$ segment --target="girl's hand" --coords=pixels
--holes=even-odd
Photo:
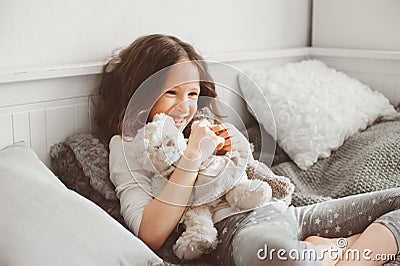
[[[217,125],[212,127],[212,131],[214,132],[220,137],[224,138],[225,141],[223,147],[219,150],[227,152],[232,150],[233,149],[240,151],[244,151],[251,152],[251,150],[250,145],[248,141],[245,137],[236,127],[229,123],[225,123],[222,125]]]
[[[224,138],[216,135],[207,124],[200,122],[192,126],[191,133],[189,137],[187,147],[185,151],[185,155],[188,159],[195,160],[199,160],[202,162],[208,159],[208,158],[217,148],[221,149],[223,147],[225,140]]]

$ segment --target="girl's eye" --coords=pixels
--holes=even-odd
[[[198,93],[196,92],[193,92],[189,93],[189,96],[193,96],[197,97],[198,95]]]
[[[171,91],[167,91],[166,94],[172,95],[176,95],[176,91],[170,90]]]

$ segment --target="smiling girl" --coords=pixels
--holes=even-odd
[[[201,163],[214,153],[217,146],[222,146],[223,152],[235,148],[250,149],[248,143],[237,129],[230,125],[209,128],[200,124],[191,128],[191,122],[199,107],[199,96],[216,97],[215,86],[201,57],[192,46],[172,36],[155,34],[139,38],[112,60],[104,66],[102,80],[99,91],[102,102],[95,120],[110,148],[110,178],[114,185],[121,205],[121,212],[129,229],[152,249],[158,252],[162,246],[172,255],[172,247],[166,244],[177,227],[186,207],[194,186]],[[400,187],[386,190],[362,194],[301,207],[286,206],[284,202],[278,202],[239,214],[223,202],[212,218],[221,241],[216,250],[207,255],[213,265],[336,265],[381,265],[385,261],[351,261],[326,259],[322,260],[282,260],[276,257],[271,260],[263,260],[258,257],[259,251],[267,244],[269,249],[297,250],[299,252],[308,249],[320,251],[325,247],[335,244],[338,237],[347,237],[348,248],[369,249],[375,254],[398,254],[400,239]],[[145,81],[154,74],[167,67],[170,69],[159,86],[150,87],[134,105],[140,111],[133,116],[133,120],[140,116],[142,106],[149,108],[145,122],[150,122],[157,113],[165,113],[172,117],[177,128],[185,130],[188,144],[176,168],[157,199],[151,196],[150,173],[140,168],[130,151],[129,144],[123,138],[123,123],[131,117],[124,117],[132,96]],[[323,228],[331,239],[315,236]],[[351,206],[357,206],[357,212],[352,211]],[[217,114],[215,108],[209,107]]]

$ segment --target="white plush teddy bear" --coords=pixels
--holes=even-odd
[[[284,199],[289,205],[294,187],[287,178],[274,175],[268,167],[261,163],[254,160],[251,154],[233,150],[223,155],[211,155],[202,165],[198,173],[197,180],[192,192],[192,197],[189,202],[190,206],[185,212],[181,219],[185,226],[185,230],[173,246],[174,254],[181,259],[190,260],[198,257],[215,249],[218,243],[217,231],[213,224],[212,216],[214,208],[220,203],[224,197],[231,207],[236,210],[244,210],[262,206],[271,201],[272,197]],[[153,173],[152,182],[152,190],[153,196],[157,196],[165,185],[187,145],[183,135],[176,127],[172,118],[164,114],[157,114],[152,121],[138,131],[134,139],[135,154],[136,158],[144,169]]]

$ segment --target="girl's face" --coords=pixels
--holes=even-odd
[[[200,91],[200,77],[198,69],[194,64],[187,60],[182,60],[172,66],[167,77],[163,87],[161,96],[153,106],[150,112],[150,120],[152,121],[155,114],[163,113],[167,114],[173,118],[175,122],[175,126],[179,129],[183,129],[183,126],[192,119],[197,110],[197,102]]]

